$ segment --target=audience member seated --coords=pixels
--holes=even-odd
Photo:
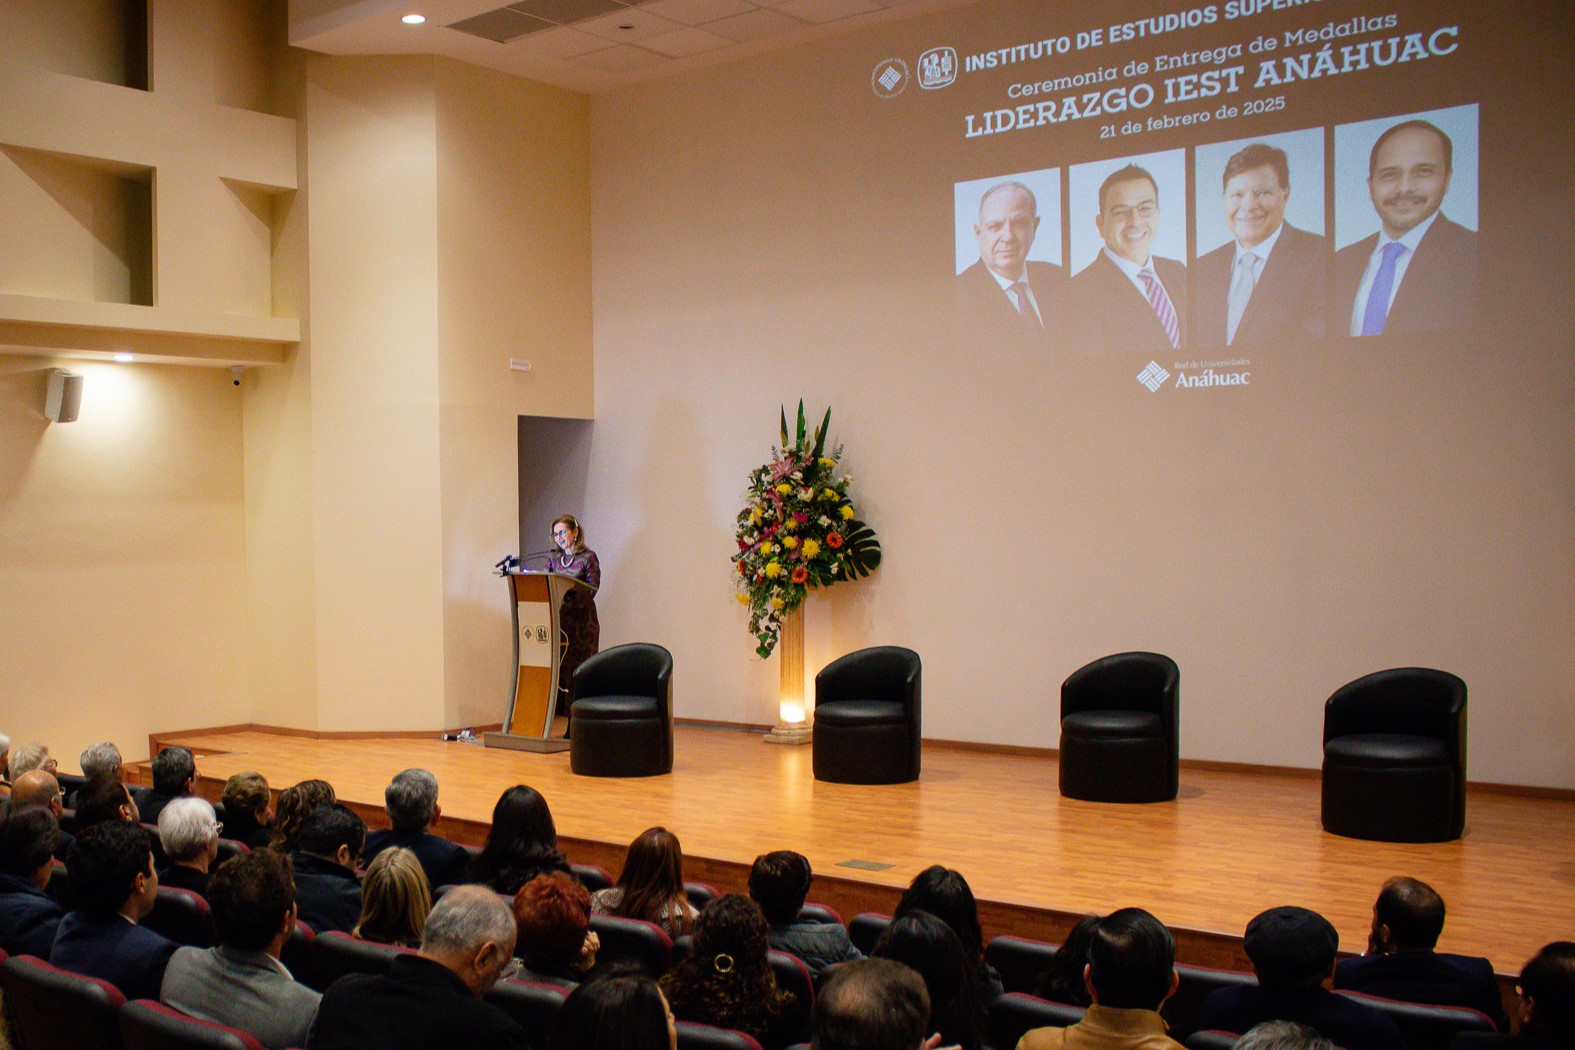
[[[7,773],[9,763],[10,737],[0,732],[0,796],[8,796],[10,785]]]
[[[10,753],[7,766],[7,777],[13,787],[20,777],[31,771],[40,770],[53,774],[57,768],[57,762],[49,753],[47,746],[41,743],[32,743],[14,749]]]
[[[174,799],[164,807],[157,822],[159,839],[169,864],[159,872],[160,885],[189,890],[206,898],[210,870],[217,857],[219,834],[222,827],[216,819],[212,805],[202,798],[192,796]]]
[[[362,881],[362,908],[359,922],[352,933],[360,939],[403,947],[415,947],[419,945],[426,918],[432,907],[432,898],[425,874],[415,854],[403,847],[394,847],[378,854],[368,866]]]
[[[140,823],[139,807],[126,785],[113,776],[102,775],[89,781],[78,791],[76,811],[76,831],[78,836],[89,827],[109,822]]]
[[[514,895],[526,883],[543,874],[570,871],[568,862],[558,849],[555,825],[546,801],[534,788],[521,784],[503,791],[493,810],[492,821],[482,851],[471,864],[469,880],[486,884],[499,894]]]
[[[395,1047],[404,1050],[523,1050],[527,1045],[521,1028],[499,1008],[481,1000],[513,958],[516,925],[507,905],[494,893],[482,886],[459,886],[439,900],[427,920],[419,953],[399,955],[384,975],[350,974],[339,979],[325,994],[307,1042],[308,1050],[364,1050]]]
[[[1491,963],[1485,958],[1438,953],[1434,951],[1445,922],[1445,903],[1433,888],[1415,878],[1393,877],[1385,883],[1374,905],[1372,926],[1366,955],[1336,964],[1333,987],[1408,1002],[1473,1008],[1491,1018],[1501,1033],[1508,1031],[1508,1020]]]
[[[35,806],[48,810],[58,823],[64,812],[61,788],[54,775],[42,769],[35,769],[21,775],[12,783],[11,804],[18,807]],[[60,829],[58,843],[55,850],[55,859],[64,860],[75,837],[71,833]]]
[[[1256,1025],[1235,1042],[1233,1050],[1340,1050],[1334,1044],[1306,1025],[1287,1021],[1269,1021]]]
[[[12,802],[0,801],[0,950],[12,955],[27,954],[48,959],[58,926],[65,914],[64,909],[44,892],[53,866],[53,853],[59,832],[55,819],[46,808],[34,806],[18,806]]]
[[[1170,932],[1151,914],[1139,908],[1125,908],[1100,919],[1091,938],[1084,978],[1092,1001],[1083,1020],[1068,1028],[1045,1027],[1029,1031],[1018,1043],[1018,1050],[1176,1050],[1181,1046],[1166,1035],[1166,1025],[1158,1010],[1175,991],[1180,982],[1174,966],[1175,950]]]
[[[250,849],[266,848],[272,839],[274,811],[269,785],[266,779],[256,772],[242,772],[228,778],[221,793],[221,802],[225,810],[226,837],[244,844]]]
[[[677,1050],[677,1029],[671,1009],[655,982],[644,974],[619,974],[595,979],[578,987],[567,998],[558,1012],[546,1050]]]
[[[591,898],[586,888],[570,875],[559,871],[536,877],[522,887],[514,898],[513,913],[517,926],[516,952],[524,967],[519,976],[524,980],[571,988],[594,966],[599,945],[599,936],[590,930]]]
[[[139,924],[155,904],[158,883],[148,831],[135,824],[109,820],[80,832],[67,861],[71,889],[78,907],[61,920],[49,960],[55,966],[108,981],[129,998],[157,999],[165,968],[178,945]]]
[[[709,905],[696,922],[693,952],[659,981],[677,1019],[742,1031],[756,1038],[768,1050],[776,1050],[802,1040],[808,1030],[804,1007],[792,995],[779,988],[769,964],[769,926],[759,908],[746,896],[729,893]]]
[[[1036,996],[1057,1002],[1086,1007],[1092,1002],[1084,976],[1088,960],[1089,947],[1100,921],[1099,916],[1089,915],[1080,920],[1072,929],[1051,959],[1034,990]]]
[[[385,808],[392,825],[391,829],[377,831],[368,835],[365,858],[369,861],[385,849],[395,846],[411,849],[420,861],[433,893],[444,886],[466,882],[469,865],[469,854],[463,847],[431,833],[430,828],[442,814],[438,799],[438,784],[434,775],[427,770],[414,768],[405,770],[396,775],[385,790]]]
[[[297,850],[301,829],[309,817],[320,807],[335,804],[337,800],[333,788],[328,782],[318,779],[310,779],[282,790],[277,801],[272,837],[268,847],[281,854],[292,854]]]
[[[294,889],[289,859],[266,849],[234,857],[215,872],[209,884],[208,898],[219,936],[218,948],[182,947],[173,955],[165,971],[159,998],[166,1004],[191,1016],[242,1029],[272,1050],[303,1046],[322,996],[294,979],[280,960],[280,952],[295,929]],[[165,809],[164,818],[185,800],[178,800]]]
[[[103,741],[91,745],[82,752],[79,759],[82,775],[88,782],[102,777],[109,777],[121,782],[126,780],[122,754],[113,742]],[[128,791],[132,799],[141,807],[151,793],[148,789],[128,785]],[[79,792],[74,792],[66,801],[67,808],[80,809]]]
[[[1524,965],[1517,982],[1519,1035],[1464,1033],[1457,1035],[1451,1045],[1451,1050],[1567,1050],[1575,1045],[1575,941],[1556,941],[1545,946]]]
[[[188,748],[177,746],[170,746],[159,752],[152,760],[153,791],[144,803],[138,803],[142,822],[156,824],[164,808],[175,799],[191,795],[197,773],[193,755]]]
[[[892,922],[873,949],[871,957],[892,959],[913,968],[924,981],[931,1006],[927,1031],[939,1035],[942,1043],[956,1046],[963,1050],[982,1050],[985,1030],[985,1013],[976,970],[955,933],[940,919],[926,912],[916,910]]]
[[[1201,1027],[1242,1033],[1267,1020],[1287,1020],[1305,1024],[1345,1050],[1405,1050],[1400,1033],[1392,1021],[1372,1007],[1330,991],[1323,986],[1332,974],[1338,946],[1338,933],[1323,916],[1304,908],[1288,906],[1271,909],[1253,918],[1246,927],[1243,946],[1258,977],[1259,985],[1222,988],[1209,995],[1202,1004]]]
[[[760,908],[771,927],[769,939],[772,948],[795,955],[804,962],[817,982],[833,966],[864,957],[851,942],[846,927],[839,923],[824,923],[802,919],[800,914],[814,876],[807,858],[797,852],[782,850],[761,855],[754,860],[748,880],[749,895]]]
[[[681,846],[677,837],[662,827],[653,827],[641,833],[628,848],[625,863],[615,886],[592,894],[592,909],[594,913],[649,921],[661,927],[673,938],[692,932],[698,913],[689,900],[684,887]]]
[[[926,1038],[930,1004],[922,979],[910,967],[885,959],[854,960],[833,970],[817,998],[813,1010],[813,1048],[823,1050],[930,1050],[931,1044]]]
[[[317,933],[333,930],[349,932],[359,923],[362,909],[362,890],[354,868],[367,840],[364,821],[346,806],[337,803],[320,807],[306,821],[299,834],[298,849],[290,855],[294,868],[298,917]]]
[[[915,910],[923,910],[939,918],[949,926],[958,937],[978,973],[987,1006],[1004,992],[1000,976],[984,959],[982,930],[979,922],[976,901],[967,882],[959,872],[934,864],[918,874],[901,897],[893,917],[898,918]]]

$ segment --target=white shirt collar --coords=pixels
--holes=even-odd
[[[1142,264],[1134,263],[1127,259],[1112,252],[1107,247],[1102,250],[1106,257],[1118,267],[1130,279],[1136,281],[1140,271],[1147,269],[1152,273],[1152,255]]]
[[[1414,254],[1421,240],[1441,213],[1436,210],[1433,214],[1403,235],[1399,238],[1391,238],[1380,226],[1378,241],[1374,250],[1374,255],[1381,254],[1386,245],[1392,243],[1402,244],[1409,252]]]
[[[1249,251],[1261,261],[1266,262],[1272,250],[1285,227],[1283,220],[1271,234],[1256,246],[1249,249],[1242,246],[1238,239],[1235,243],[1235,254],[1232,265],[1238,264],[1242,256]]]
[[[1018,277],[1014,279],[1010,279],[1003,277],[987,265],[985,265],[986,272],[990,274],[996,281],[1003,291],[1009,290],[1016,283],[1026,283],[1026,259]]]

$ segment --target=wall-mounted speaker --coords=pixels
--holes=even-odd
[[[53,422],[73,422],[78,418],[83,386],[83,375],[62,369],[53,369],[49,372],[44,415]]]

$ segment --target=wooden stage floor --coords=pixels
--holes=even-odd
[[[229,774],[256,769],[277,789],[310,777],[324,778],[375,827],[391,775],[413,765],[433,770],[441,783],[442,832],[460,841],[480,843],[497,796],[514,783],[528,783],[546,795],[570,860],[600,864],[617,874],[625,845],[643,829],[660,823],[681,837],[688,876],[741,892],[752,857],[771,849],[793,848],[808,855],[818,876],[810,898],[832,904],[847,917],[859,910],[889,910],[915,872],[937,861],[964,872],[979,899],[987,936],[1011,931],[1056,940],[1078,914],[1134,905],[1148,908],[1176,931],[1183,962],[1245,967],[1238,940],[1248,918],[1267,907],[1295,903],[1319,910],[1337,926],[1345,952],[1360,952],[1365,944],[1372,901],[1384,877],[1403,873],[1426,880],[1445,897],[1449,915],[1440,949],[1490,957],[1499,973],[1517,973],[1523,961],[1548,940],[1575,938],[1575,801],[1472,790],[1464,839],[1441,845],[1382,844],[1340,838],[1321,831],[1317,774],[1183,767],[1178,801],[1140,807],[1064,800],[1058,793],[1056,758],[926,745],[918,783],[874,787],[825,784],[812,779],[809,748],[766,745],[758,733],[680,725],[676,730],[676,766],[671,776],[620,781],[571,775],[566,754],[536,755],[431,739],[321,739],[260,730],[158,734],[158,743],[180,742],[196,750],[204,794],[214,799]],[[839,865],[852,859],[891,867],[865,871]]]

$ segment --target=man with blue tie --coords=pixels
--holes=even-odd
[[[1035,194],[1024,184],[1010,180],[990,187],[980,200],[978,220],[973,226],[981,258],[957,276],[957,314],[960,335],[965,341],[982,343],[986,350],[1011,350],[1020,353],[1040,352],[1059,347],[1065,322],[1063,299],[1064,273],[1059,265],[1027,260],[1040,224]]]
[[[1379,232],[1337,252],[1334,259],[1331,332],[1346,332],[1355,337],[1401,332],[1432,331],[1470,326],[1476,309],[1476,233],[1449,220],[1440,210],[1452,177],[1453,146],[1449,137],[1431,122],[1408,119],[1384,131],[1370,153],[1369,194],[1382,225]]]
[[[1180,348],[1187,336],[1183,315],[1188,299],[1187,271],[1181,262],[1151,255],[1151,249],[1158,232],[1161,215],[1158,186],[1148,170],[1129,164],[1106,177],[1099,190],[1099,213],[1094,220],[1105,246],[1090,264],[1070,281],[1074,312],[1081,326],[1077,349],[1084,354],[1137,353],[1157,358]]]

